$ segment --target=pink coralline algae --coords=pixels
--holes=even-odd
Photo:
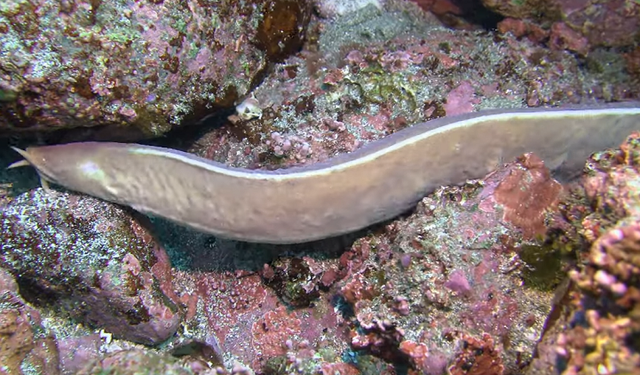
[[[518,262],[518,239],[530,237],[531,227],[503,213],[519,207],[510,199],[506,199],[503,207],[498,201],[498,194],[518,196],[523,191],[533,196],[546,197],[535,210],[554,212],[559,184],[550,178],[548,172],[534,155],[525,155],[516,162],[508,164],[479,183],[457,188],[443,189],[425,198],[419,205],[415,214],[388,225],[384,233],[358,240],[354,246],[364,261],[354,264],[349,276],[339,283],[341,295],[351,304],[354,312],[351,346],[390,361],[408,360],[418,374],[441,374],[447,369],[453,373],[494,374],[519,371],[534,357],[530,349],[540,332],[552,297],[550,292],[522,285],[527,275],[522,261]],[[543,233],[544,224],[540,222],[535,227]],[[446,228],[439,226],[439,222],[447,222]],[[537,213],[531,220],[540,220]],[[404,260],[409,254],[411,262]]]
[[[499,351],[495,349],[493,340],[490,335],[484,334],[482,338],[478,339],[465,335],[461,338],[464,340],[464,350],[456,359],[454,366],[450,370],[451,375],[502,375],[504,371],[504,366]]]
[[[552,24],[552,35],[554,27],[567,28],[567,33],[574,33],[580,36],[590,47],[603,46],[631,46],[639,35],[640,25],[640,5],[636,0],[578,1],[567,1],[561,0],[539,1],[482,0],[482,3],[488,8],[507,17],[518,19],[534,20],[542,25]]]
[[[458,86],[449,92],[443,107],[447,115],[457,115],[474,111],[473,105],[478,103],[480,101],[476,99],[473,86],[468,82],[464,81]]]
[[[617,149],[605,151],[595,154],[592,160],[587,165],[588,174],[584,182],[585,193],[595,206],[594,215],[604,216],[608,213],[612,219],[618,220],[627,216],[632,217],[640,216],[640,199],[636,193],[636,184],[638,176],[638,170],[640,163],[639,135],[633,134]],[[599,235],[596,231],[595,236]]]
[[[56,341],[57,347],[60,354],[60,366],[61,372],[66,374],[71,373],[77,373],[90,363],[100,359],[100,350],[103,340],[98,332],[93,334],[67,337],[58,337]]]
[[[449,276],[449,278],[445,284],[449,289],[460,294],[465,294],[471,291],[471,286],[468,280],[462,271],[457,270],[452,272]]]
[[[0,268],[0,365],[0,374],[16,374],[21,373],[21,368],[30,367],[41,373],[56,375],[59,373],[58,366],[58,352],[53,336],[40,333],[44,331],[39,312],[30,306],[20,297],[15,279],[7,272]]]
[[[253,335],[253,345],[255,349],[267,358],[281,356],[287,353],[287,339],[290,343],[289,346],[293,345],[290,338],[301,335],[301,321],[293,315],[288,313],[285,306],[281,306],[273,310],[268,312],[255,322],[254,322],[251,330]]]
[[[275,291],[263,283],[262,278],[254,273],[238,272],[207,272],[194,274],[183,272],[174,272],[174,280],[178,293],[185,297],[184,302],[194,298],[193,313],[188,312],[184,324],[187,331],[171,345],[183,346],[186,338],[206,343],[210,350],[217,350],[259,373],[278,374],[288,371],[316,371],[321,366],[340,366],[339,354],[348,347],[346,327],[332,305],[331,294],[324,293],[313,300],[311,305],[293,309],[281,301]],[[317,361],[319,355],[326,356],[325,360]],[[262,270],[263,277],[269,273]]]
[[[502,33],[509,33],[519,38],[525,37],[531,41],[537,43],[545,43],[553,50],[565,50],[574,52],[582,56],[587,56],[592,46],[589,45],[589,40],[578,32],[572,29],[563,22],[556,22],[547,30],[532,21],[508,18],[498,23],[498,30]]]
[[[276,61],[300,48],[309,19],[310,5],[305,1],[253,1],[241,3],[234,1],[131,1],[127,0],[99,1],[70,0],[61,2],[44,0],[6,0],[0,8],[0,125],[0,132],[4,134],[22,131],[37,131],[84,126],[109,125],[113,136],[145,137],[161,135],[176,125],[197,121],[221,107],[233,105],[235,100],[247,94],[254,79],[263,72],[271,61]]]

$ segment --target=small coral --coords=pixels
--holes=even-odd
[[[640,374],[640,353],[633,343],[640,332],[640,322],[637,317],[640,305],[640,222],[612,229],[594,243],[589,254],[589,264],[580,272],[575,270],[570,274],[579,288],[590,297],[581,302],[585,321],[583,326],[579,326],[558,336],[557,341],[558,351],[567,361],[566,367],[573,373],[591,374],[596,373],[617,373]]]

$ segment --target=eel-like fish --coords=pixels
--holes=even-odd
[[[533,152],[540,156],[555,173],[563,174],[579,172],[590,153],[617,145],[634,130],[640,130],[640,103],[618,103],[610,105],[564,109],[539,109],[495,110],[441,118],[412,126],[354,151],[315,165],[271,171],[237,169],[175,150],[134,144],[91,142],[16,149],[26,159],[11,166],[33,165],[42,178],[70,189],[120,204],[222,237],[244,241],[281,244],[305,242],[344,234],[396,216],[410,209],[426,194],[443,185],[458,184],[468,179],[481,178],[500,165],[526,152]]]

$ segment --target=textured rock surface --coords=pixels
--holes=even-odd
[[[342,252],[313,252],[317,244],[283,247],[253,245],[220,240],[174,227],[175,233],[159,228],[172,236],[166,244],[173,254],[177,247],[190,251],[182,259],[192,263],[175,263],[184,270],[170,269],[163,253],[136,237],[125,236],[127,244],[138,244],[138,248],[127,250],[143,263],[152,255],[159,260],[150,269],[166,298],[184,310],[184,325],[157,353],[139,349],[122,351],[123,342],[108,345],[89,337],[57,339],[64,370],[80,371],[79,364],[68,361],[73,354],[93,363],[86,373],[96,373],[109,366],[122,372],[145,366],[188,374],[212,371],[205,362],[241,373],[250,369],[263,374],[302,373],[394,374],[399,366],[407,366],[415,374],[482,374],[517,373],[529,367],[532,375],[549,373],[548,363],[559,361],[575,367],[593,348],[572,338],[565,342],[552,335],[548,315],[552,305],[568,310],[567,316],[582,316],[601,324],[592,336],[609,340],[604,351],[619,367],[635,363],[635,352],[610,343],[635,328],[624,316],[612,322],[592,313],[580,313],[580,288],[595,293],[601,288],[612,301],[625,304],[620,311],[632,311],[635,265],[619,249],[630,242],[611,247],[616,238],[635,238],[633,229],[620,229],[599,242],[598,248],[617,257],[610,267],[598,252],[582,255],[586,265],[584,273],[574,273],[574,300],[553,295],[568,266],[563,248],[580,248],[572,226],[557,217],[580,211],[586,239],[598,237],[609,219],[616,224],[618,216],[602,216],[609,211],[623,217],[636,211],[633,171],[638,159],[634,140],[626,150],[600,153],[597,166],[592,161],[579,206],[552,178],[536,156],[527,154],[481,180],[458,187],[445,187],[424,198],[412,215],[373,229]],[[64,294],[53,303],[55,314],[85,297],[83,279],[96,270],[76,245],[90,245],[96,255],[101,254],[101,228],[115,237],[109,242],[118,245],[121,231],[132,226],[129,217],[106,210],[107,204],[51,192],[48,198],[39,190],[13,199],[3,209],[4,225],[22,223],[14,233],[30,233],[28,223],[38,223],[39,238],[55,249],[70,248],[76,256],[65,267],[49,259],[51,254],[40,252],[44,266],[59,270],[56,277],[66,277],[84,269],[69,296]],[[23,291],[28,297],[51,298],[52,285],[64,285],[51,274],[43,273],[48,278],[35,278]],[[27,269],[40,267],[30,260],[30,251],[41,249],[33,243],[21,261],[6,259],[6,244],[15,244],[15,239],[3,240],[4,264],[29,276]],[[106,273],[119,271],[127,281],[132,262],[102,267]],[[561,230],[572,245],[562,246],[558,234],[543,241],[535,240],[549,234],[550,222],[552,231]],[[538,359],[532,354],[541,333],[548,332],[539,347]],[[67,242],[57,229],[62,229],[76,240]],[[558,357],[561,343],[571,355]],[[98,222],[97,213],[112,212]],[[539,357],[545,355],[554,361],[544,363]],[[522,204],[533,196],[536,205]],[[147,311],[145,306],[136,306],[135,312]],[[91,227],[81,221],[91,216]],[[91,242],[78,241],[83,233]],[[595,201],[590,212],[587,197]],[[21,218],[10,215],[20,208]],[[630,277],[620,285],[627,269]],[[119,315],[113,308],[104,314]],[[54,211],[41,209],[50,206],[59,208]],[[84,348],[76,354],[71,347]],[[282,251],[295,251],[287,257]],[[172,356],[184,357],[178,363]],[[31,207],[38,202],[40,210]],[[68,225],[80,221],[83,225]]]
[[[559,186],[535,156],[527,155],[481,181],[461,187],[445,188],[425,198],[413,215],[376,228],[342,252],[328,253],[326,243],[323,252],[313,252],[314,244],[278,248],[230,242],[176,232],[169,248],[188,242],[194,266],[210,267],[199,272],[175,271],[174,280],[180,300],[187,309],[183,339],[197,340],[224,354],[226,364],[239,363],[265,373],[287,373],[293,371],[311,374],[319,368],[341,368],[366,374],[393,373],[392,363],[404,363],[419,373],[443,373],[448,366],[463,369],[481,349],[487,351],[488,359],[478,358],[480,369],[486,369],[490,364],[513,371],[529,361],[549,309],[557,276],[551,271],[548,284],[536,283],[535,262],[527,263],[519,258],[537,246],[522,239],[532,237],[533,229],[544,232],[544,214],[555,211]],[[523,190],[540,201],[531,221],[511,220],[531,213],[513,202]],[[293,256],[280,255],[286,250],[295,251]],[[497,190],[506,203],[499,203]],[[461,350],[466,345],[475,349]],[[211,271],[212,266],[223,270]]]
[[[106,203],[62,192],[24,191],[35,174],[27,169],[0,171],[0,264],[16,276],[20,295],[10,287],[20,304],[1,303],[0,311],[11,311],[7,333],[2,359],[43,374],[105,373],[328,374],[494,374],[613,373],[612,366],[633,373],[637,360],[637,290],[638,142],[635,137],[619,149],[600,153],[587,165],[588,174],[581,186],[560,186],[535,155],[526,154],[479,181],[442,188],[424,198],[413,213],[342,238],[292,246],[267,246],[226,241],[154,219],[154,239],[125,211]],[[144,98],[171,120],[193,118],[176,109],[184,95],[193,100],[223,100],[200,86],[199,80],[216,79],[221,64],[234,63],[233,69],[219,73],[227,83],[247,90],[248,75],[234,76],[247,65],[259,68],[269,60],[282,61],[254,83],[258,85],[235,116],[202,134],[188,134],[168,146],[189,148],[195,153],[235,166],[272,169],[319,162],[420,121],[487,108],[575,104],[639,98],[640,56],[637,49],[592,50],[591,42],[567,22],[545,25],[519,19],[504,20],[501,33],[447,30],[413,4],[401,1],[352,1],[356,7],[343,17],[311,19],[303,51],[287,58],[289,50],[299,43],[292,3],[276,1],[265,14],[262,35],[257,22],[240,29],[265,7],[252,8],[245,13],[220,11],[228,3],[137,1],[138,14],[123,13],[122,23],[149,16],[138,33],[158,37],[138,52],[155,60],[153,46],[169,46],[169,54],[144,66],[171,80],[144,87],[159,95]],[[139,95],[111,85],[109,79],[144,79],[122,71],[122,60],[103,60],[107,53],[129,48],[121,39],[105,41],[105,33],[125,30],[119,22],[101,28],[104,14],[125,2],[65,2],[48,6],[70,7],[60,22],[77,21],[76,31],[88,28],[79,14],[97,14],[90,33],[68,38],[91,37],[97,52],[94,64],[113,64],[94,71],[85,86],[95,97],[83,98],[74,86],[51,97],[31,119],[53,111],[52,100],[59,100],[61,117],[76,102],[79,112],[97,110],[94,120],[122,110]],[[61,82],[54,73],[50,82],[33,83],[33,74],[18,64],[0,67],[1,84],[41,84],[33,96],[16,95],[1,85],[0,102],[4,116],[20,115],[20,106]],[[465,9],[454,9],[447,0],[424,1],[432,10],[463,17]],[[0,43],[8,40],[2,24],[11,8],[30,2],[13,0],[0,6]],[[198,52],[222,49],[224,58],[213,67],[203,63]],[[317,9],[329,11],[339,3],[317,1]],[[71,63],[56,70],[69,75],[76,65]],[[193,116],[210,111],[194,105]],[[152,127],[157,118],[139,118]],[[177,55],[179,72],[170,70]],[[182,26],[190,33],[175,37]],[[194,23],[181,24],[188,13]],[[20,334],[30,329],[33,339]],[[42,66],[38,59],[28,66]]]
[[[193,143],[190,151],[210,159],[241,167],[271,169],[318,162],[341,153],[351,152],[364,144],[416,123],[439,117],[491,108],[538,107],[640,98],[640,87],[625,68],[626,62],[621,54],[611,51],[594,54],[587,65],[564,47],[551,49],[540,43],[511,35],[451,30],[443,27],[433,18],[411,3],[388,2],[384,10],[369,6],[326,24],[311,22],[311,39],[302,52],[285,60],[253,92],[254,96],[247,104],[256,116],[232,116],[226,126],[208,131]]]
[[[638,314],[640,306],[640,204],[638,197],[640,178],[640,134],[631,135],[618,149],[597,153],[588,161],[582,187],[574,189],[566,209],[565,220],[569,220],[572,229],[564,232],[577,244],[577,254],[581,262],[569,272],[571,280],[557,295],[553,312],[546,323],[547,328],[538,347],[538,357],[529,369],[527,374],[547,374],[554,370],[568,374],[618,373],[625,374],[638,374],[640,367],[640,353],[636,342],[640,329]]]
[[[181,319],[180,308],[164,294],[173,291],[163,278],[163,270],[169,266],[163,251],[154,244],[145,230],[126,213],[117,207],[95,199],[39,189],[22,195],[0,209],[0,239],[2,246],[0,253],[0,265],[16,275],[23,296],[32,303],[43,306],[53,305],[62,312],[88,324],[102,328],[118,337],[146,344],[155,344],[167,339],[175,332]]]
[[[509,195],[515,198],[524,191],[527,196],[547,195],[551,188],[553,198],[557,193],[559,185],[547,176],[544,167],[531,162],[536,157],[529,155],[487,177],[482,183],[456,188],[447,188],[425,198],[419,205],[416,213],[405,220],[398,220],[388,226],[386,234],[361,240],[353,247],[364,260],[342,284],[341,294],[353,307],[355,315],[352,345],[388,360],[397,360],[408,356],[410,363],[420,373],[444,373],[447,368],[454,373],[466,373],[470,364],[487,373],[515,372],[534,355],[531,349],[542,329],[548,311],[553,289],[540,289],[533,282],[522,259],[525,246],[520,246],[522,237],[530,237],[532,225],[512,217],[528,217],[527,206],[514,204],[514,199],[505,199],[505,204],[499,203],[501,198]],[[539,208],[540,215],[556,208],[551,198]],[[517,178],[519,189],[512,189]],[[538,214],[529,216],[536,221]]]
[[[87,365],[76,374],[81,375],[97,375],[107,373],[121,375],[141,375],[152,374],[175,375],[224,375],[229,373],[222,369],[210,369],[206,363],[200,363],[196,361],[181,361],[168,355],[164,355],[149,351],[137,349],[129,350],[118,351],[105,356],[99,360]],[[235,372],[236,375],[250,374],[247,372]]]
[[[25,369],[34,373],[57,375],[59,371],[59,364],[58,351],[53,337],[49,335],[41,323],[39,312],[30,306],[20,297],[17,284],[12,276],[4,270],[0,268],[0,374],[21,374]]]
[[[483,4],[488,8],[507,17],[531,20],[540,25],[560,24],[569,28],[584,38],[590,46],[634,46],[640,31],[640,4],[633,0],[586,0],[582,1],[546,0],[529,0],[521,1],[499,0],[482,0]]]
[[[221,107],[233,105],[236,99],[245,95],[271,61],[276,61],[300,48],[309,19],[310,5],[305,1],[280,0],[276,1],[166,1],[100,0],[95,1],[7,0],[0,5],[0,98],[0,135],[21,131],[38,131],[81,126],[109,125],[110,136],[148,137],[161,135],[177,125],[197,121]]]

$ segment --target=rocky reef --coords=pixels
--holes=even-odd
[[[538,155],[526,152],[514,160],[505,160],[484,178],[441,188],[426,195],[410,213],[353,234],[311,243],[281,246],[243,243],[217,238],[90,197],[60,189],[41,189],[32,170],[14,169],[0,172],[0,374],[413,374],[526,374],[639,374],[640,290],[640,134],[632,134],[618,147],[593,154],[576,180],[558,181]],[[562,2],[484,2],[482,12],[491,12],[492,28],[449,1],[172,1],[87,1],[11,0],[0,5],[0,131],[4,136],[0,159],[5,166],[18,158],[7,146],[80,140],[141,140],[167,133],[151,143],[177,148],[236,167],[271,170],[321,162],[419,122],[485,109],[574,105],[640,99],[640,61],[631,30],[637,26],[637,1],[595,2],[575,9]],[[617,21],[611,30],[588,27],[587,18]],[[541,13],[541,3],[554,5]]]
[[[195,122],[246,95],[269,64],[300,48],[310,16],[311,5],[304,1],[251,1],[241,4],[235,1],[194,1],[156,0],[142,1],[122,0],[94,1],[6,0],[0,7],[0,98],[0,132],[5,133],[45,131],[71,127],[102,126],[105,133],[117,132],[123,138],[142,138],[162,135],[175,126]]]

